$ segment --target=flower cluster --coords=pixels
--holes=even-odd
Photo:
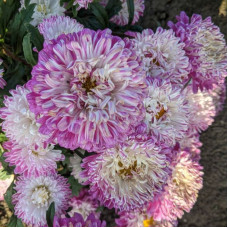
[[[7,138],[3,144],[4,150],[3,157],[15,174],[14,188],[16,192],[12,197],[15,215],[29,226],[48,226],[50,221],[45,218],[54,202],[55,213],[52,226],[98,227],[107,226],[100,213],[101,207],[114,208],[120,217],[115,221],[118,226],[130,226],[162,227],[175,226],[184,213],[190,211],[197,199],[198,193],[202,186],[202,167],[199,163],[201,143],[199,139],[200,133],[209,127],[221,108],[225,95],[224,79],[226,72],[225,42],[223,36],[209,18],[204,20],[198,15],[193,15],[190,21],[186,14],[182,12],[176,24],[169,22],[170,29],[158,28],[155,32],[150,29],[145,29],[141,32],[128,31],[122,34],[125,38],[117,36],[109,29],[100,30],[87,28],[74,19],[63,15],[64,11],[70,7],[68,2],[60,6],[60,1],[44,0],[31,0],[29,4],[35,4],[31,25],[37,26],[40,33],[44,38],[43,49],[38,52],[38,63],[31,68],[31,79],[21,86],[9,91],[10,95],[4,97],[4,107],[0,108],[1,127]],[[121,0],[122,7],[117,14],[110,17],[111,22],[121,26],[129,23],[128,0]],[[92,0],[77,0],[70,3],[80,15],[91,9],[88,4],[94,4]],[[144,0],[134,0],[134,12],[132,24],[138,21],[144,10]],[[2,77],[2,70],[0,70],[0,88],[6,84]],[[99,3],[105,7],[109,1],[103,0]],[[21,10],[26,10],[25,1],[21,1],[22,5]]]

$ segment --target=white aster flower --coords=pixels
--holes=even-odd
[[[65,8],[61,7],[60,4],[60,0],[30,0],[30,4],[36,3],[34,4],[36,4],[33,15],[32,16],[33,20],[31,21],[31,25],[36,26],[43,21],[43,19],[47,18],[54,15],[63,15],[65,10]],[[21,0],[21,8],[19,9],[25,8],[25,0]]]
[[[0,109],[0,118],[4,120],[2,124],[2,128],[8,138],[9,138],[13,141],[15,141],[19,144],[27,145],[31,145],[35,144],[38,145],[43,143],[48,137],[39,133],[39,125],[36,120],[34,113],[30,111],[28,103],[26,96],[29,92],[29,90],[21,86],[17,86],[15,90],[11,90],[10,92],[12,96],[6,96],[4,100],[5,107]]]

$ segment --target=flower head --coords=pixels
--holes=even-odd
[[[80,31],[85,27],[79,23],[74,19],[69,18],[71,17],[59,16],[52,16],[47,19],[44,19],[43,22],[39,24],[38,28],[40,32],[44,37],[45,41],[47,42],[53,39],[56,39],[59,35],[63,34],[67,34],[76,32]]]
[[[147,87],[145,80],[145,74],[135,53],[130,50],[131,45],[128,39],[123,40],[110,34],[110,30],[96,31],[85,29],[77,33],[60,36],[39,53],[39,59],[38,64],[34,67],[32,72],[33,78],[28,83],[32,92],[27,97],[29,101],[31,109],[37,116],[44,115],[38,120],[41,125],[40,132],[47,135],[51,135],[50,141],[56,139],[61,146],[72,149],[81,148],[90,151],[98,151],[105,147],[113,147],[117,143],[126,139],[132,127],[141,121],[144,115],[144,109],[142,100],[145,96]]]
[[[91,3],[95,0],[75,0],[74,3],[74,5],[78,5],[77,10],[80,10],[82,8],[88,9],[89,2],[90,3]]]
[[[147,126],[147,130],[150,135],[155,135],[160,142],[165,142],[166,144],[173,145],[179,140],[184,137],[187,129],[189,120],[189,116],[188,105],[184,96],[179,88],[173,86],[170,81],[157,79],[148,78],[149,92],[148,96],[144,100],[144,104],[146,111],[146,116],[144,120]]]
[[[70,218],[60,218],[56,216],[54,218],[53,226],[56,227],[104,227],[106,226],[106,222],[105,221],[101,221],[97,218],[96,217],[93,213],[90,214],[87,219],[83,219],[83,217],[81,214],[77,213],[76,213]]]
[[[96,213],[96,211],[99,205],[98,202],[99,201],[90,194],[89,193],[87,189],[83,188],[80,192],[78,196],[76,196],[72,197],[69,203],[70,207],[72,207],[71,211],[67,213],[73,217],[74,213],[78,213],[82,215],[85,221],[92,212],[97,218],[101,217],[99,213]]]
[[[4,148],[9,151],[4,153],[5,158],[7,163],[8,161],[10,166],[15,166],[14,170],[15,174],[22,174],[27,177],[35,176],[35,177],[49,173],[54,173],[57,168],[57,166],[56,162],[62,160],[64,160],[64,155],[61,155],[61,151],[59,150],[54,150],[54,146],[52,145],[45,148],[43,147],[33,146],[29,146],[21,144],[19,144],[8,141],[8,142],[4,143]]]
[[[60,216],[68,207],[68,202],[71,196],[71,192],[68,184],[66,179],[59,175],[54,174],[52,175],[44,175],[37,177],[32,177],[28,178],[24,176],[19,176],[15,187],[16,192],[13,196],[13,204],[15,204],[15,215],[28,225],[37,226],[47,226],[46,217],[46,212],[53,201],[55,204],[55,208],[56,216]]]
[[[121,0],[122,4],[122,8],[118,13],[118,14],[113,16],[111,19],[111,21],[119,25],[123,26],[128,24],[129,20],[129,15],[127,3],[127,0]],[[145,7],[144,4],[144,0],[134,0],[134,15],[133,19],[132,24],[134,24],[139,20],[140,16],[143,16],[144,11]],[[108,2],[108,0],[101,0],[100,4],[101,4],[104,6],[106,6]]]
[[[105,150],[100,154],[90,156],[83,159],[83,163],[80,165],[85,169],[81,172],[80,176],[87,179],[84,183],[85,185],[90,184],[90,193],[95,197],[99,199],[102,204],[109,208],[116,208],[122,210],[129,210],[142,207],[148,200],[153,199],[154,194],[162,190],[163,185],[165,184],[169,174],[168,161],[166,155],[171,150],[160,148],[150,141],[144,142],[139,142],[135,140],[128,140],[125,145],[120,144],[114,148]]]
[[[213,84],[217,84],[224,81],[223,80],[226,75],[226,70],[227,66],[226,59],[226,43],[223,36],[220,31],[219,27],[215,26],[211,21],[211,18],[209,17],[203,20],[201,16],[197,14],[193,14],[190,20],[189,19],[185,12],[181,12],[180,16],[176,17],[178,22],[175,24],[172,22],[168,22],[169,27],[173,29],[177,37],[181,37],[181,41],[185,43],[185,47],[184,48],[191,64],[192,70],[188,77],[193,78],[193,91],[197,92],[198,88],[202,89],[212,89]]]
[[[32,16],[33,20],[31,21],[31,25],[36,26],[43,21],[43,19],[49,18],[51,16],[56,15],[60,15],[60,16],[64,14],[65,8],[61,7],[60,4],[60,0],[30,0],[30,4],[36,4],[33,15]],[[21,9],[25,8],[25,0],[21,0]]]
[[[15,90],[11,90],[10,92],[12,96],[4,96],[4,105],[6,106],[0,109],[0,118],[4,120],[2,124],[2,128],[6,135],[10,140],[14,141],[19,144],[26,145],[41,145],[47,140],[47,136],[43,135],[38,132],[40,125],[37,121],[34,114],[30,111],[28,103],[26,96],[30,91],[24,86],[17,86]]]
[[[190,113],[189,123],[188,130],[188,134],[192,134],[199,133],[202,131],[204,131],[213,123],[215,115],[216,115],[216,108],[213,102],[213,98],[212,97],[208,91],[202,91],[204,92],[198,91],[198,92],[194,94],[189,86],[186,91],[186,98],[188,102]]]
[[[154,220],[153,217],[148,216],[146,210],[145,209],[141,210],[133,210],[129,212],[124,211],[119,213],[120,218],[114,220],[119,227],[176,227],[177,225],[177,220],[173,221],[164,221],[166,220],[158,221]]]
[[[147,76],[155,77],[159,77],[163,79],[168,79],[174,83],[184,83],[188,78],[188,74],[190,71],[189,59],[185,54],[184,48],[185,44],[182,42],[180,42],[180,38],[177,38],[172,30],[166,30],[159,27],[155,33],[150,29],[146,29],[142,31],[142,33],[127,33],[135,38],[131,40],[133,44],[134,49],[143,62],[146,73],[147,71]]]
[[[202,188],[202,174],[203,176],[202,168],[197,161],[194,161],[189,153],[185,151],[181,151],[177,156],[176,160],[174,160],[172,165],[173,167],[172,175],[169,180],[167,185],[162,193],[157,195],[154,199],[149,205],[147,213],[151,216],[156,220],[160,221],[164,220],[171,221],[183,217],[184,211],[189,212],[193,206],[197,199],[199,190]]]
[[[6,82],[3,78],[3,74],[4,70],[2,69],[0,69],[0,88],[2,88],[3,89],[6,84]],[[1,65],[3,61],[1,58],[0,61],[0,65]]]

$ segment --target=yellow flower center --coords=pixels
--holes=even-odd
[[[85,81],[82,85],[82,89],[83,87],[86,91],[86,93],[91,92],[91,88],[92,89],[96,87],[96,81],[95,80],[93,81],[92,82],[91,77],[87,77]]]
[[[158,121],[166,112],[166,111],[163,106],[160,111],[155,115],[157,116],[155,116]]]
[[[132,171],[136,172],[137,170],[137,162],[135,159],[134,163],[127,168],[123,168],[119,170],[119,174],[122,176],[126,177],[127,176],[132,176]],[[119,167],[123,167],[123,165],[121,161],[118,162]]]
[[[37,11],[42,13],[46,15],[47,13],[47,9],[45,4],[41,4],[37,5]]]
[[[153,217],[150,218],[143,221],[143,226],[146,227],[153,227],[154,226],[154,222]]]

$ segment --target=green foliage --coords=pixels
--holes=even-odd
[[[55,214],[55,204],[56,203],[52,202],[49,207],[49,208],[46,213],[46,220],[49,227],[53,227],[53,222]]]
[[[12,215],[9,222],[7,226],[10,227],[24,227],[24,226],[21,220],[14,215]]]
[[[14,211],[14,207],[12,203],[12,196],[16,191],[14,189],[15,185],[13,181],[10,186],[8,188],[5,194],[4,195],[4,199],[6,202],[10,210]]]
[[[122,8],[122,4],[120,0],[109,0],[105,8],[107,12],[108,16],[109,19],[113,17],[115,15],[119,13],[119,12]]]
[[[134,0],[127,0],[128,11],[129,15],[129,19],[128,24],[131,25],[134,18]]]
[[[72,176],[71,175],[68,179],[68,181],[70,185],[70,187],[72,191],[72,195],[74,196],[78,196],[78,195],[80,191],[83,186],[77,181],[79,180],[77,180]]]
[[[30,39],[31,35],[29,32],[25,37],[24,35],[22,46],[23,46],[23,50],[25,58],[28,63],[33,66],[36,64],[36,61],[33,56],[32,51],[31,41]]]

